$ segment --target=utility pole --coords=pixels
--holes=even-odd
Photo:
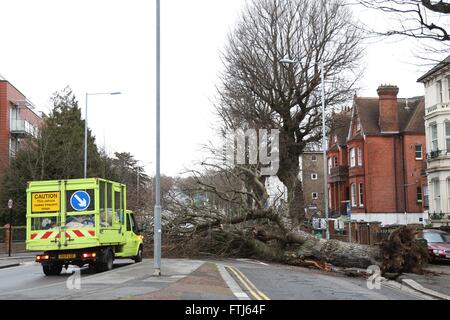
[[[155,186],[155,196],[154,219],[154,276],[161,276],[161,216],[160,193],[160,0],[156,0],[156,163]]]
[[[326,125],[325,102],[325,93],[324,70],[324,64],[323,57],[321,63],[322,99],[322,135],[323,161],[324,186],[324,205],[326,225],[326,239],[328,240],[330,239],[329,226],[328,201],[328,188],[327,165],[327,155],[326,132]]]

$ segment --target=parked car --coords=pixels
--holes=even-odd
[[[431,261],[447,260],[450,261],[450,234],[444,231],[439,230],[435,229],[424,229],[423,232],[423,236],[426,241],[427,239],[427,244],[429,252],[430,260]]]

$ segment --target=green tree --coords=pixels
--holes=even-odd
[[[3,179],[3,187],[0,191],[0,207],[3,223],[10,222],[7,213],[6,204],[9,198],[14,199],[14,224],[25,224],[26,200],[26,189],[28,181],[82,178],[84,169],[84,122],[81,118],[81,110],[71,88],[67,87],[60,92],[56,92],[52,97],[53,110],[46,119],[37,137],[28,138],[11,163]],[[88,129],[88,177],[98,176],[108,178],[111,173],[111,169],[105,169],[111,162],[106,155],[101,155],[95,143],[95,139],[92,135]]]
[[[81,119],[81,110],[78,105],[78,102],[70,88],[66,87],[62,92],[56,92],[52,98],[54,108],[41,131],[41,136],[39,140],[41,153],[45,154],[45,158],[43,157],[40,165],[42,170],[40,180],[45,179],[66,179],[79,178],[83,177],[84,167],[84,133],[85,121]],[[98,149],[95,143],[95,139],[88,128],[88,177],[97,176],[99,172],[101,159]]]

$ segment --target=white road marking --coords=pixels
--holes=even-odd
[[[219,264],[216,264],[221,275],[223,279],[228,286],[232,292],[238,299],[239,300],[251,300],[249,296],[244,292],[242,290],[238,284],[236,282],[226,270],[224,266]]]
[[[267,266],[269,266],[269,264],[264,263],[260,261],[251,259],[241,258],[243,259],[235,259],[238,261],[251,263],[256,264]]]

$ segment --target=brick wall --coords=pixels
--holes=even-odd
[[[422,174],[422,166],[423,160],[416,160],[415,153],[415,145],[422,145],[422,158],[425,159],[425,135],[420,135],[406,134],[403,139],[404,145],[405,179],[405,185],[407,208],[407,212],[422,212],[422,204],[417,202],[417,188],[421,188],[423,179]]]
[[[25,101],[26,97],[12,85],[7,81],[0,81],[0,176],[3,175],[9,164],[9,151],[10,129],[10,101]],[[22,107],[24,108],[20,108],[19,114],[20,118],[26,120],[35,126],[40,127],[44,121],[40,117],[28,108]]]
[[[396,197],[396,190],[394,154],[394,140],[392,136],[382,137],[384,136],[369,136],[366,140],[366,145],[364,149],[365,164],[365,182],[366,208],[367,212],[396,212],[397,208]]]
[[[9,115],[9,100],[12,99],[19,100],[24,97],[22,97],[16,92],[11,89],[9,83],[5,81],[0,81],[0,176],[4,173],[9,164],[9,130],[10,126]]]
[[[379,125],[382,132],[399,132],[398,110],[397,95],[399,91],[398,87],[394,86],[380,86],[377,91],[379,96]]]

